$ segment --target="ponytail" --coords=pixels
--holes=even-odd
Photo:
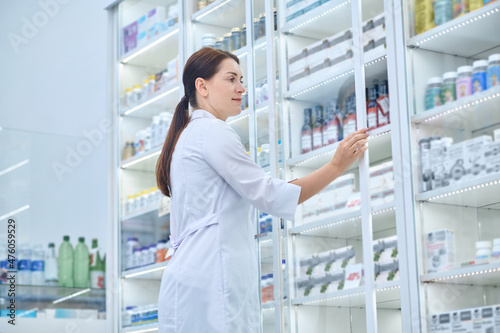
[[[156,178],[158,187],[164,195],[171,197],[172,193],[170,173],[172,158],[175,146],[182,132],[186,127],[190,121],[189,112],[189,106],[197,108],[195,82],[197,78],[202,78],[208,80],[214,76],[219,70],[220,65],[222,61],[228,58],[233,59],[239,64],[239,59],[231,53],[224,51],[206,47],[194,53],[187,61],[183,73],[183,82],[185,93],[181,100],[176,107],[175,111],[163,148],[156,165]]]

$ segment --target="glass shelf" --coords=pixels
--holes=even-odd
[[[158,332],[158,323],[152,323],[150,324],[146,324],[122,328],[121,331],[123,333],[139,333],[154,332]]]
[[[245,13],[243,0],[219,0],[194,13],[191,17],[192,22],[213,25],[230,29],[236,26],[242,25],[245,21]]]
[[[154,116],[158,114],[167,110],[167,105],[171,105],[173,111],[180,100],[178,93],[174,93],[179,91],[181,87],[181,83],[173,83],[160,90],[153,96],[147,100],[135,106],[128,108],[124,109],[121,113],[122,117],[128,116],[133,117],[150,119]]]
[[[179,25],[176,24],[154,38],[151,42],[136,50],[130,52],[122,56],[120,60],[120,64],[128,64],[137,66],[148,67],[152,65],[152,64],[165,63],[169,60],[174,58],[178,53],[178,34],[180,30]]]
[[[420,280],[425,283],[434,283],[457,284],[470,285],[493,286],[500,286],[500,262],[496,263],[488,264],[480,264],[454,269],[444,272],[422,275]]]
[[[122,271],[122,278],[127,279],[133,278],[136,279],[160,280],[163,276],[163,272],[168,263],[168,261],[164,262],[161,262],[146,266],[132,269],[124,271]]]
[[[450,21],[428,31],[411,38],[407,41],[407,45],[411,48],[419,48],[468,58],[471,57],[476,57],[481,53],[498,46],[498,35],[493,32],[500,31],[500,2],[494,2],[481,8]]]
[[[163,146],[161,146],[148,151],[148,152],[140,154],[128,159],[121,162],[121,168],[131,170],[148,171],[155,172],[156,164],[158,157],[161,153]]]
[[[411,118],[412,123],[416,124],[425,123],[434,126],[453,128],[457,130],[463,130],[472,131],[486,127],[492,124],[500,124],[500,87],[494,87],[487,90],[435,108],[427,111],[418,113]]]
[[[416,196],[416,201],[431,201],[435,203],[456,205],[461,206],[475,207],[477,208],[489,206],[489,208],[500,209],[498,193],[500,193],[500,173],[495,173],[472,180],[471,180],[430,191],[418,194]],[[496,207],[491,206],[496,205]]]

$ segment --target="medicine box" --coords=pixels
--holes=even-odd
[[[155,7],[147,13],[147,23],[148,35],[147,37],[148,41],[152,39],[156,36],[163,31],[164,31],[168,28],[165,23],[166,19],[166,7]]]
[[[493,306],[494,319],[495,327],[495,331],[493,332],[499,333],[500,331],[500,304],[499,306],[498,304]]]
[[[375,264],[375,281],[379,283],[394,281],[399,280],[399,260],[388,260],[386,261],[382,261]]]
[[[429,316],[429,322],[430,332],[433,333],[452,333],[451,324],[451,314],[450,312],[446,312],[444,313],[434,314]]]
[[[355,260],[356,252],[353,246],[346,246],[348,247],[341,248],[334,250],[331,259],[332,260],[329,267],[325,267],[325,271],[328,272],[336,271],[344,269],[348,266],[355,264],[356,258]]]
[[[487,150],[488,146],[492,141],[492,136],[479,136],[479,137],[465,141],[465,168],[467,172],[466,179],[474,179],[485,174],[486,164],[485,154]]]
[[[381,262],[393,260],[398,259],[397,236],[393,236],[381,239],[380,239],[373,242],[374,262]]]
[[[391,189],[394,188],[394,183],[393,162],[391,161],[369,168],[370,178],[370,192],[371,194],[375,193],[382,192],[387,189]]]
[[[385,30],[385,15],[383,13],[363,23],[363,32],[362,36],[363,46],[367,45],[371,39],[374,41],[386,37]]]
[[[123,35],[123,51],[122,49],[123,54],[127,54],[127,53],[132,51],[137,48],[137,44],[138,26],[137,21],[134,21],[134,22],[128,25],[122,29]]]
[[[448,147],[446,155],[444,164],[445,168],[446,176],[450,185],[459,183],[463,181],[466,175],[465,162],[465,143],[461,141],[460,143],[456,143]]]
[[[326,274],[327,276],[327,285],[322,287],[321,292],[323,293],[327,293],[334,292],[340,290],[342,290],[344,286],[345,275],[345,271],[343,270],[339,270],[341,271],[330,272]]]
[[[481,321],[482,329],[482,333],[494,332],[498,332],[497,331],[495,327],[494,308],[493,306],[489,306],[485,307],[481,307],[481,315],[482,323]]]
[[[485,153],[486,172],[487,174],[496,173],[500,172],[500,141],[495,141],[497,142],[491,142],[487,147]]]
[[[451,312],[452,331],[454,333],[462,332],[460,333],[473,333],[472,310],[474,309],[464,309]]]
[[[495,129],[494,132],[494,138],[495,142],[500,142],[500,127],[499,129]]]
[[[137,21],[138,28],[137,43],[138,47],[144,46],[146,44],[147,40],[147,19],[146,15],[142,15]]]
[[[483,333],[482,318],[481,308],[477,307],[479,308],[476,308],[472,309],[472,313],[473,331],[475,333]]]
[[[427,233],[425,241],[426,245],[427,269],[428,273],[433,273],[445,271],[451,268],[455,261],[455,251],[454,234],[452,230],[444,229]]]
[[[333,60],[343,56],[347,53],[347,51],[352,49],[353,42],[352,38],[352,34],[351,30],[347,30],[339,33],[328,38],[329,42],[329,45],[327,49],[327,57],[331,60]]]
[[[305,297],[310,296],[311,291],[314,285],[313,281],[311,277],[303,277],[301,278],[297,278],[296,283],[297,293],[297,297]]]
[[[319,262],[319,258],[317,254],[312,254],[314,255],[303,257],[299,260],[300,266],[300,275],[301,277],[305,277],[319,274],[320,272]]]

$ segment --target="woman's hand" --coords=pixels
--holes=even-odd
[[[369,148],[366,144],[368,135],[366,133],[368,129],[361,129],[351,134],[345,138],[340,142],[336,151],[331,161],[330,162],[340,175],[344,173],[356,160],[359,156],[365,152]]]

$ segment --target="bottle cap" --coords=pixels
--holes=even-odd
[[[48,246],[49,248],[54,247],[55,247],[55,244],[53,243],[49,243]],[[499,238],[499,240],[500,240],[500,239]]]
[[[78,241],[82,243],[86,242],[85,241],[85,238],[83,237],[79,237]]]
[[[259,22],[259,18],[254,18],[254,23],[258,23]]]
[[[273,274],[271,273],[266,276],[269,278],[273,278]]]
[[[495,246],[500,246],[500,238],[497,238],[493,240],[494,247]]]
[[[265,13],[261,13],[259,16],[259,20],[261,18],[265,18]]]
[[[246,29],[246,24],[243,24],[242,28],[245,29]]]
[[[471,66],[462,66],[458,68],[457,71],[459,74],[462,73],[472,72],[473,71],[473,67]]]
[[[71,238],[67,235],[63,236],[63,238],[64,241],[69,241],[70,239]]]
[[[155,80],[155,75],[150,75],[149,80]]]
[[[241,32],[241,29],[237,27],[235,28],[234,28],[230,31],[235,32]]]
[[[492,242],[490,241],[480,241],[476,242],[476,249],[487,248],[491,248],[492,246]]]
[[[148,79],[144,79],[143,82],[144,84],[148,84],[149,83],[149,79],[147,78]]]
[[[203,34],[202,38],[204,39],[206,38],[215,39],[215,34],[210,33],[207,33]]]
[[[133,89],[131,88],[126,88],[125,91],[128,92],[132,92]]]
[[[129,241],[136,241],[139,240],[135,237],[130,237],[126,240]]]
[[[500,61],[500,54],[493,54],[489,56],[488,59],[489,62],[498,61]]]
[[[486,60],[480,60],[473,62],[473,68],[482,67],[487,67],[488,65],[488,61]]]
[[[92,248],[97,248],[98,246],[98,241],[95,237],[93,240],[92,238]]]
[[[282,259],[282,264],[286,264],[286,260],[284,259]]]
[[[231,37],[231,33],[226,33],[225,35],[224,33],[224,38],[229,37]]]
[[[455,72],[447,72],[443,74],[443,80],[450,79],[456,79],[457,77],[457,73]]]
[[[222,42],[223,40],[223,38],[218,38],[217,37],[216,42]]]
[[[428,85],[433,84],[439,83],[442,84],[442,78],[440,77],[432,77],[428,79],[427,83]]]
[[[263,275],[262,277],[261,275],[261,280],[263,280],[267,279],[267,275]]]

